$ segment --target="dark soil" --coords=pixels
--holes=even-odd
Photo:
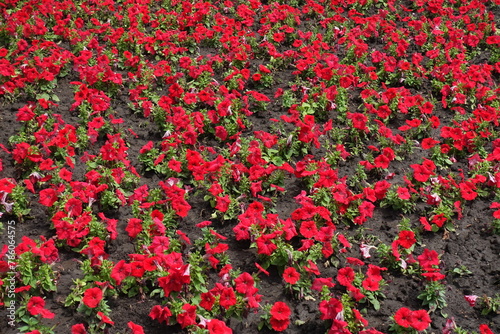
[[[500,315],[493,313],[484,316],[477,308],[470,308],[463,295],[494,296],[500,289],[500,236],[492,232],[491,198],[487,197],[465,203],[462,219],[453,219],[454,231],[422,232],[413,254],[420,254],[426,248],[437,251],[441,257],[441,272],[446,274],[445,281],[447,306],[431,315],[433,321],[428,333],[440,333],[447,319],[454,319],[458,326],[470,332],[478,330],[479,324],[488,324],[493,331],[500,330]],[[131,110],[128,104],[128,92],[124,91],[111,101],[115,117],[125,120],[121,127],[128,146],[128,158],[141,175],[139,185],[148,185],[149,189],[158,188],[158,182],[164,180],[164,175],[146,172],[138,159],[139,151],[148,141],[161,142],[162,130],[152,121]],[[84,257],[66,247],[59,250],[60,259],[52,266],[57,275],[57,291],[46,296],[47,308],[56,314],[54,320],[43,320],[48,325],[55,325],[54,334],[70,334],[71,326],[87,320],[73,308],[64,308],[64,301],[74,286],[74,280],[83,277],[79,262]],[[284,301],[292,308],[292,323],[285,333],[326,333],[329,323],[319,319],[318,300],[297,300],[287,293],[278,270],[274,267],[269,267],[269,276],[260,273],[259,293],[263,295],[262,304]],[[391,322],[390,317],[401,307],[416,309],[425,308],[417,297],[424,287],[421,279],[389,270],[383,274],[388,285],[382,289],[387,298],[381,300],[380,311],[367,306],[365,315],[370,326],[387,334]],[[144,327],[146,334],[173,333],[186,333],[178,325],[167,327],[151,319],[148,315],[152,307],[163,302],[159,297],[136,296],[131,298],[123,297],[107,301],[111,309],[110,317],[115,323],[108,333],[129,333],[127,323],[131,321]],[[418,210],[420,202],[415,213],[403,214],[399,211],[376,207],[374,214],[362,227],[340,224],[336,231],[349,237],[372,236],[389,245],[397,236],[403,215],[417,229],[421,215]],[[19,243],[23,235],[37,240],[41,236],[52,239],[56,234],[50,223],[51,216],[46,208],[38,203],[38,195],[26,192],[29,199],[31,212],[22,222],[6,213],[0,218],[4,225],[11,220],[17,220],[16,235]],[[250,241],[237,241],[232,230],[237,222],[214,220],[213,226],[216,231],[226,237],[229,248],[227,253],[233,267],[251,273],[257,272],[254,262],[258,262],[256,250],[250,247]],[[117,209],[105,211],[106,217],[118,220],[118,238],[107,243],[108,258],[115,263],[136,252],[136,245],[125,232],[128,219],[133,217],[130,206],[123,206]],[[202,197],[193,192],[187,199],[192,208],[187,217],[180,219],[178,228],[194,240],[201,237],[200,229],[194,225],[210,218],[214,210]],[[20,133],[23,125],[16,120],[16,113],[28,101],[22,96],[14,102],[6,100],[1,101],[0,118],[0,143],[11,149],[9,138]],[[81,126],[78,114],[69,110],[75,96],[70,82],[78,80],[77,74],[70,72],[69,77],[60,78],[55,93],[60,99],[59,106],[53,109],[68,125]],[[279,196],[275,206],[276,212],[286,220],[298,206],[294,198],[306,187],[301,179],[289,174],[284,181],[286,191]],[[271,118],[278,119],[288,111],[274,100],[267,109],[248,117],[250,126],[241,136],[251,136],[254,131],[272,131]],[[395,173],[391,183],[404,185],[403,176],[411,172],[408,166],[413,163],[420,163],[428,152],[417,149],[402,162],[393,162],[384,175],[370,175],[369,182],[384,179],[386,174]],[[260,314],[251,314],[244,320],[231,319],[228,324],[235,333],[248,334],[257,332]],[[20,181],[25,177],[8,153],[0,149],[0,158],[3,163],[0,178],[13,178]],[[295,79],[290,70],[275,73],[276,84],[260,92],[272,97],[278,88],[290,89],[289,83]],[[364,157],[354,157],[338,164],[339,178],[356,174],[356,164]],[[73,180],[84,180],[87,167],[80,160],[84,152],[77,152]],[[345,256],[361,258],[360,248],[355,245],[345,254],[335,254],[333,258],[345,265]],[[15,334],[17,330],[8,326],[4,310],[0,309],[0,334]],[[450,109],[436,108],[434,114],[440,118],[443,125],[451,125]],[[325,263],[318,263],[322,277],[335,277],[338,269]],[[397,128],[405,123],[405,115],[399,114],[388,126],[399,134]],[[352,91],[349,109],[355,113],[359,104],[359,92]],[[86,152],[97,153],[106,140],[100,137],[96,144],[90,146]],[[316,160],[325,155],[325,147],[309,150]],[[467,157],[462,157],[450,169],[456,170],[467,165]],[[217,49],[201,47],[198,55],[213,54]],[[381,259],[375,254],[364,262],[379,265]],[[471,274],[453,274],[453,269],[463,267],[469,270]],[[476,57],[468,65],[487,63],[487,58]],[[220,144],[211,137],[207,137],[208,146],[216,147]],[[264,61],[252,59],[249,66],[255,68]],[[375,40],[371,48],[382,49],[381,41]],[[428,92],[423,89],[413,92],[429,98]],[[211,272],[213,281],[208,284],[211,289],[217,278],[216,272]],[[265,327],[259,333],[273,333]],[[1,244],[6,243],[4,233],[0,238]],[[126,129],[133,129],[137,137],[130,134]],[[292,165],[302,157],[295,156]]]

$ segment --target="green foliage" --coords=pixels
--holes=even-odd
[[[30,206],[29,208],[30,203],[29,202],[26,194],[26,190],[24,186],[18,184],[14,188],[9,196],[13,202],[12,213],[17,217],[19,221],[23,221],[25,216],[27,216],[31,211]]]
[[[24,285],[28,285],[35,289],[35,291],[46,292],[56,291],[55,278],[56,280],[56,273],[52,269],[50,265],[41,261],[39,257],[30,252],[26,252],[19,255],[17,269],[20,273],[22,282]]]
[[[54,325],[50,327],[42,323],[42,319],[41,315],[36,316],[32,316],[28,311],[26,307],[27,301],[28,300],[24,300],[23,305],[16,310],[16,318],[21,325],[16,329],[21,333],[26,333],[37,330],[41,333],[46,334],[55,334],[55,329],[58,325]]]
[[[492,230],[494,234],[499,235],[500,235],[500,219],[493,219],[491,225],[492,223]]]
[[[481,309],[481,314],[484,315],[488,315],[491,313],[496,314],[500,314],[500,294],[496,293],[493,297],[486,296],[486,295],[479,298],[477,306]]]
[[[385,198],[381,202],[380,207],[388,207],[396,211],[400,211],[404,214],[408,214],[414,212],[416,208],[416,194],[411,194],[409,199],[402,199],[398,193],[395,189],[391,187],[386,194]]]
[[[427,281],[425,285],[424,291],[423,291],[416,297],[422,301],[422,305],[429,307],[429,312],[433,312],[437,310],[441,310],[447,306],[446,295],[446,285],[439,281]]]
[[[449,273],[455,276],[461,277],[466,276],[468,276],[474,274],[464,265],[460,265],[462,266],[456,267],[454,268],[449,271]]]

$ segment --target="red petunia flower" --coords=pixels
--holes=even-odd
[[[333,287],[336,285],[335,284],[332,277],[327,277],[329,278],[315,278],[312,283],[311,288],[313,290],[318,291],[322,291],[324,285],[325,286],[329,287]]]
[[[181,326],[182,330],[188,326],[197,324],[196,323],[196,305],[184,304],[182,308],[183,312],[177,315],[177,321]]]
[[[71,334],[87,334],[87,332],[84,325],[80,323],[78,324],[76,324],[71,327]]]
[[[303,266],[304,269],[308,272],[312,274],[319,275],[321,274],[319,270],[317,264],[310,260],[308,260],[308,266]]]
[[[348,328],[348,323],[345,321],[344,321],[337,319],[333,319],[333,321],[329,331],[328,330],[328,334],[351,334],[351,333]]]
[[[361,260],[357,258],[351,257],[347,257],[346,259],[348,264],[359,266],[363,266],[365,263]]]
[[[14,179],[2,178],[4,179],[0,179],[0,192],[11,193],[12,191],[16,186],[16,184],[12,182],[13,180]]]
[[[288,320],[291,314],[291,311],[287,304],[283,302],[277,301],[272,307],[270,311],[271,317],[272,318],[279,320]]]
[[[162,254],[169,249],[170,243],[170,238],[165,236],[155,236],[150,246],[148,246],[148,250],[153,254]]]
[[[359,209],[360,214],[364,217],[373,217],[373,213],[375,208],[375,205],[368,201],[363,201],[359,207],[358,209]]]
[[[287,329],[290,323],[290,321],[289,319],[283,320],[279,320],[275,318],[271,318],[270,320],[270,324],[274,331],[283,331]]]
[[[265,234],[267,235],[263,235],[256,239],[257,250],[258,254],[262,254],[270,256],[277,248],[277,247],[272,241],[276,235],[272,234]]]
[[[424,270],[428,270],[420,275],[422,275],[424,277],[429,281],[436,281],[444,279],[446,277],[444,274],[437,272],[440,270],[438,269],[429,268]]]
[[[254,285],[255,282],[253,277],[248,272],[244,272],[238,276],[234,281],[236,285],[235,288],[237,292],[248,295],[253,295],[256,291],[255,292],[256,289]]]
[[[143,327],[134,323],[130,321],[130,322],[127,323],[128,327],[131,329],[132,333],[133,334],[145,334],[144,331]]]
[[[128,234],[130,238],[135,238],[143,229],[142,224],[142,220],[137,218],[130,218],[127,225],[126,229],[125,229]]]
[[[380,267],[375,265],[369,264],[368,267],[368,269],[366,273],[368,277],[372,278],[378,281],[382,280],[382,278],[381,271],[384,271],[388,269],[385,267]]]
[[[361,113],[352,113],[348,112],[347,114],[347,118],[351,120],[354,128],[368,133],[369,129],[367,128],[366,124],[368,120],[367,116]]]
[[[221,212],[226,212],[228,209],[231,202],[230,198],[227,194],[226,196],[217,196],[216,199],[216,204],[215,209],[219,210]]]
[[[48,207],[52,207],[55,202],[57,201],[58,197],[57,198],[57,193],[54,189],[50,188],[40,191],[39,197],[40,195],[39,203],[43,205]]]
[[[97,287],[92,288],[88,289],[84,292],[83,298],[83,302],[87,307],[92,308],[96,308],[99,304],[103,297],[103,294],[101,289]]]
[[[352,310],[354,314],[355,320],[358,323],[364,327],[368,325],[368,321],[362,316],[361,312],[356,309],[353,308]]]
[[[226,129],[222,126],[216,126],[215,129],[215,136],[221,140],[221,141],[225,141],[227,138],[228,134]]]
[[[460,193],[463,199],[468,200],[474,200],[477,196],[478,195],[476,191],[475,192],[476,186],[471,182],[463,182],[459,184]]]
[[[316,224],[314,221],[308,221],[303,221],[301,224],[299,231],[305,238],[310,238],[314,237],[317,233],[318,232]]]
[[[375,195],[377,200],[381,200],[385,198],[387,191],[391,186],[391,185],[388,181],[384,180],[375,183],[374,190]]]
[[[172,170],[178,173],[180,173],[182,170],[182,164],[181,162],[176,160],[172,158],[168,163],[168,167]]]
[[[431,322],[430,316],[426,310],[417,310],[412,312],[411,313],[411,327],[412,327],[418,331],[422,331],[426,329],[427,329]]]
[[[201,300],[199,304],[199,306],[200,306],[208,311],[209,311],[212,309],[215,302],[215,298],[213,294],[210,292],[206,292],[201,294]]]
[[[44,318],[46,318],[50,319],[54,318],[55,314],[45,309],[45,301],[43,298],[36,296],[32,297],[31,297],[27,304],[27,308],[28,312],[32,315],[40,315]]]
[[[439,141],[435,140],[432,138],[424,138],[421,143],[421,147],[426,150],[429,149],[430,149],[436,145],[437,144],[439,144]]]
[[[102,320],[101,321],[102,323],[106,323],[112,325],[114,325],[114,322],[107,316],[102,312],[100,310],[97,314],[98,318]]]
[[[398,187],[397,192],[399,198],[403,200],[409,200],[411,197],[411,195],[408,189],[409,188],[403,187]]]
[[[114,267],[111,272],[111,277],[115,280],[117,285],[120,285],[123,280],[128,277],[131,273],[131,268],[130,264],[126,263],[126,261],[122,260],[120,260]]]
[[[479,326],[480,334],[494,334],[492,330],[491,330],[487,324],[482,324]]]
[[[229,288],[224,288],[221,293],[219,298],[219,302],[220,306],[221,306],[227,310],[228,309],[232,306],[236,304],[237,302],[235,293],[232,287],[227,287]]]
[[[430,177],[430,176],[434,174],[434,173],[425,167],[421,165],[415,164],[409,166],[412,168],[413,168],[414,172],[414,175],[413,175],[416,180],[422,182],[426,182]]]
[[[429,231],[431,231],[432,228],[426,217],[420,217],[420,219],[419,220],[422,225],[424,229],[424,230]]]
[[[211,319],[208,323],[207,328],[209,332],[209,334],[231,334],[233,333],[232,329],[227,326],[223,321],[216,319]]]
[[[447,220],[447,218],[443,215],[445,214],[437,214],[439,215],[434,215],[431,220],[431,222],[435,224],[439,227],[442,227]]]
[[[351,285],[347,287],[347,289],[350,293],[351,297],[356,301],[358,302],[364,298],[366,297],[361,291],[361,290],[353,285]]]
[[[293,267],[289,267],[285,269],[283,273],[283,277],[284,281],[288,283],[293,285],[294,284],[300,279],[300,273]]]
[[[388,157],[382,154],[381,154],[374,159],[374,166],[377,168],[387,169],[389,167],[390,161]]]
[[[32,104],[28,104],[19,109],[16,117],[16,121],[29,121],[35,117],[36,115],[33,111],[35,108],[36,107]]]
[[[254,263],[257,268],[259,271],[260,272],[264,273],[267,277],[268,275],[269,277],[270,273],[262,267],[259,263],[256,262]]]
[[[439,265],[439,261],[438,254],[435,250],[430,250],[426,248],[425,248],[422,254],[419,256],[417,258],[421,267],[424,268],[432,268]]]
[[[354,270],[350,267],[345,267],[340,269],[339,268],[337,275],[337,281],[342,285],[347,287],[348,286],[352,285],[353,279],[354,281],[355,275]]]
[[[318,308],[321,313],[320,318],[320,319],[324,320],[331,319],[335,319],[339,313],[343,310],[343,306],[341,302],[334,298],[330,298],[332,299],[320,301],[319,308]]]
[[[362,285],[365,290],[370,291],[375,291],[379,290],[379,281],[370,277],[367,277],[367,278],[363,280]]]
[[[159,285],[164,289],[165,296],[169,296],[171,292],[175,292],[180,291],[185,284],[189,284],[191,279],[190,275],[189,266],[191,265],[184,265],[177,268],[169,268],[169,275],[164,277],[160,277],[158,280]]]
[[[410,328],[410,327],[412,323],[412,311],[406,307],[402,307],[395,313],[394,318],[395,322],[400,326],[404,327],[405,328]]]
[[[405,230],[399,232],[398,241],[399,245],[404,248],[408,249],[414,245],[416,241],[415,237],[415,233],[413,231]]]
[[[155,305],[151,310],[148,316],[154,320],[158,320],[159,323],[165,322],[168,326],[169,324],[169,319],[172,315],[172,314],[169,308],[165,306],[163,308],[159,305]]]
[[[153,210],[151,213],[151,217],[154,223],[157,224],[162,223],[164,219],[164,215],[161,211],[157,210]]]

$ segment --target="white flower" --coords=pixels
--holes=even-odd
[[[361,252],[364,258],[370,258],[371,256],[369,252],[371,248],[376,248],[375,246],[369,245],[362,243],[360,247]]]
[[[471,307],[474,307],[476,305],[476,301],[478,297],[477,295],[464,295],[465,300],[468,302]]]
[[[6,212],[10,213],[14,204],[14,202],[8,203],[5,201],[7,197],[8,193],[6,192],[4,192],[3,197],[0,202],[5,208]]]
[[[441,202],[441,198],[440,197],[437,193],[434,193],[429,196],[433,199],[433,200],[435,203],[439,203]]]

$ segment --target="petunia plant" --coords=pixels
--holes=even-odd
[[[500,231],[499,119],[498,78],[500,71],[498,0],[424,1],[399,2],[392,0],[52,1],[10,0],[0,4],[0,104],[2,105],[0,146],[0,238],[16,241],[13,249],[1,247],[0,294],[4,298],[13,287],[22,298],[17,311],[20,333],[58,332],[46,324],[53,315],[49,309],[61,307],[54,292],[66,293],[64,307],[69,307],[76,317],[68,319],[73,334],[116,332],[148,333],[148,320],[163,330],[173,329],[191,333],[231,333],[234,330],[254,332],[265,326],[274,331],[303,332],[310,325],[298,316],[306,303],[315,319],[329,333],[371,334],[384,332],[415,333],[443,328],[443,333],[479,331],[490,334],[496,323],[497,299],[493,283],[483,279],[480,293],[463,290],[460,280],[481,280],[480,276],[496,274],[490,266],[465,262],[478,256],[479,261],[493,263]],[[119,313],[125,297],[151,302],[146,313],[124,322],[112,319],[111,297]],[[412,281],[419,291],[406,304],[390,310],[392,292]],[[80,266],[68,293],[60,269],[68,257]],[[446,305],[460,294],[467,296],[464,302],[476,305],[465,315]],[[54,311],[54,323],[64,324],[66,314]],[[377,321],[380,314],[392,315],[391,323]],[[463,330],[458,322],[463,315],[471,320]],[[10,282],[9,260],[18,266]],[[464,239],[482,240],[463,248]],[[467,265],[471,273],[462,272],[459,265]]]

